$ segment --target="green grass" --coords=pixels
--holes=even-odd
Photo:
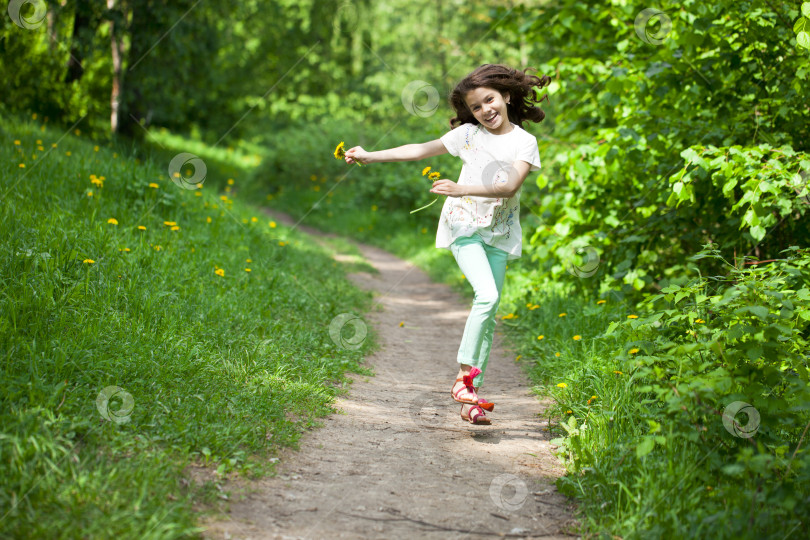
[[[210,166],[203,190],[181,190],[169,180],[166,161],[139,147],[94,148],[94,143],[73,134],[64,137],[32,120],[3,119],[0,139],[2,266],[0,273],[0,349],[3,359],[0,447],[0,537],[87,537],[171,538],[199,533],[191,503],[212,501],[213,486],[188,484],[184,469],[191,463],[215,468],[218,479],[232,472],[254,476],[273,472],[268,458],[284,446],[295,446],[302,431],[316,425],[346,385],[345,372],[369,373],[361,365],[364,353],[375,346],[372,331],[359,349],[338,346],[330,336],[330,322],[340,313],[362,314],[370,305],[370,294],[355,289],[345,277],[347,269],[299,232],[270,222],[256,209],[240,202],[238,195],[213,189],[227,186],[224,167]],[[103,389],[114,385],[123,389],[103,408],[96,402]],[[126,394],[131,396],[131,411],[124,410]],[[90,181],[103,176],[103,187]]]

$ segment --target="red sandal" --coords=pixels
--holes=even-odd
[[[464,408],[462,404],[461,415],[462,419],[476,425],[490,425],[491,423],[490,419],[487,417],[481,407],[477,405],[471,407],[469,411],[468,416],[465,416],[463,412]]]
[[[468,375],[457,378],[453,386],[460,381],[465,385],[454,392],[451,390],[451,395],[455,401],[464,404],[468,404],[477,405],[479,400],[478,399],[473,384],[473,380],[481,371],[478,367],[473,367]],[[474,397],[471,399],[469,398],[465,399],[459,398],[459,393],[465,390]]]
[[[483,409],[489,412],[493,412],[495,404],[484,399],[479,398],[478,401],[477,405],[478,405]],[[478,388],[478,387],[474,387],[477,396]]]

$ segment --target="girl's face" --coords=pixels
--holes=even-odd
[[[507,107],[507,103],[510,99],[508,93],[504,96],[497,90],[487,87],[480,87],[468,92],[464,98],[469,109],[473,115],[487,130],[497,132],[501,128],[508,129],[510,124],[508,118]]]

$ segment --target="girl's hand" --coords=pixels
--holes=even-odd
[[[454,197],[459,197],[463,196],[463,189],[457,183],[447,179],[439,179],[434,182],[430,191],[432,193]]]
[[[360,146],[355,146],[345,152],[345,159],[348,164],[356,162],[360,164],[365,164],[370,163],[370,153],[366,151]]]

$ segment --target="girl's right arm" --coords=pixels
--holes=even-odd
[[[409,144],[394,148],[372,152],[368,152],[359,146],[353,147],[345,152],[345,161],[350,164],[356,162],[361,164],[385,162],[410,161],[414,161],[436,156],[448,152],[440,138],[420,144]]]

